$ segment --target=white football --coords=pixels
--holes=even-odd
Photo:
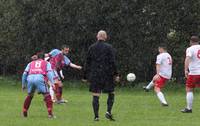
[[[131,82],[135,81],[136,77],[134,73],[129,73],[127,76],[127,81]]]

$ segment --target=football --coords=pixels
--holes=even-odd
[[[136,77],[134,73],[129,73],[127,76],[127,81],[131,82],[135,81]]]

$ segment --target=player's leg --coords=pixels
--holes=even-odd
[[[113,92],[109,93],[108,93],[107,106],[107,112],[111,114],[112,108],[114,103],[115,93]]]
[[[100,93],[97,93],[93,92],[92,94],[93,98],[92,103],[94,114],[95,118],[94,116],[94,121],[99,121],[99,101]]]
[[[29,108],[34,95],[35,89],[34,85],[33,84],[33,83],[28,82],[27,86],[28,94],[25,99],[23,106],[23,116],[26,117],[28,116],[28,110]]]
[[[92,98],[93,96],[92,100],[92,104],[94,115],[94,121],[99,121],[99,100],[101,93],[101,89],[99,84],[94,83],[90,83],[89,91],[92,92]]]
[[[168,104],[163,93],[162,93],[160,88],[159,87],[155,87],[154,90],[156,93],[159,100],[163,106],[168,106]]]
[[[56,97],[57,101],[56,101],[58,104],[68,102],[62,99],[62,86],[63,86],[58,74],[59,73],[55,70],[53,71],[54,73],[55,86],[55,90],[54,90]]]
[[[160,77],[155,80],[155,83],[154,90],[156,93],[159,100],[163,106],[168,106],[168,104],[163,93],[161,92],[161,88],[163,88],[167,80],[167,79],[164,78],[160,76]]]
[[[193,84],[195,79],[193,78],[194,77],[189,75],[186,82],[186,101],[187,105],[185,109],[181,110],[181,112],[186,113],[192,113],[193,98],[194,97],[193,94],[193,90],[195,86],[194,84]]]
[[[53,115],[53,111],[52,113],[53,109],[53,103],[51,99],[51,98],[48,88],[47,84],[46,84],[42,81],[38,81],[37,85],[37,89],[39,93],[42,93],[44,97],[44,101],[46,104],[47,109],[48,113],[48,117],[51,118],[55,117]]]
[[[192,113],[193,97],[194,97],[193,94],[193,89],[191,88],[187,88],[186,86],[186,101],[187,105],[186,108],[182,109],[181,112],[184,113]]]
[[[112,113],[111,113],[114,102],[115,94],[114,92],[110,92],[109,94],[108,92],[107,106],[107,111],[105,117],[110,120],[112,121],[116,121],[113,119]]]
[[[187,107],[185,107],[189,110],[192,110],[193,100],[193,96],[194,98],[193,93],[193,89],[191,88],[186,88],[186,93],[187,91],[186,97]]]
[[[50,95],[53,102],[57,101],[56,100],[54,95],[54,91],[51,85],[49,88]]]
[[[147,93],[154,85],[154,81],[152,80],[147,86],[143,86],[143,88]]]
[[[63,84],[61,80],[59,80],[58,87],[59,85],[58,90],[60,98],[60,103],[64,103],[69,102],[62,97],[63,91]]]
[[[53,103],[51,99],[51,97],[49,93],[45,93],[43,94],[44,98],[44,102],[45,101],[48,113],[48,117],[50,118],[54,118],[53,114],[52,110],[53,112]]]
[[[63,86],[62,79],[63,81],[62,76],[64,75],[61,75],[60,71],[58,72],[57,70],[58,75],[59,83],[58,82],[59,86],[58,91],[60,95],[61,99],[60,101],[61,103],[65,103],[69,101],[63,99],[62,97],[63,91]],[[62,70],[61,69],[61,71],[62,71]]]
[[[60,101],[61,100],[59,91],[59,87],[58,80],[55,80],[54,86],[55,84],[55,90],[54,91],[57,101]]]
[[[63,99],[62,96],[62,89],[63,85],[61,81],[59,80],[57,80],[57,83],[55,85],[56,89],[55,93],[56,93],[57,102],[58,104],[63,103],[69,102],[68,101]]]
[[[153,86],[154,88],[154,84],[156,80],[155,77],[155,75],[152,80],[151,79],[151,83],[150,81],[147,86],[143,86],[143,88],[146,92],[150,92],[149,91]]]

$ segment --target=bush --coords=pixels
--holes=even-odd
[[[166,0],[156,0],[144,1],[138,0],[126,1],[106,0],[108,1],[98,0],[94,1],[94,0],[44,0],[37,1],[33,0],[2,0],[0,3],[0,14],[1,18],[0,23],[0,37],[1,35],[0,44],[1,48],[0,53],[0,74],[21,74],[25,66],[30,60],[31,55],[38,51],[43,50],[48,52],[53,48],[59,48],[61,44],[66,44],[70,45],[71,49],[70,57],[73,62],[83,65],[88,47],[95,41],[95,37],[98,30],[103,29],[107,31],[110,37],[109,42],[117,49],[118,55],[118,65],[121,75],[124,76],[130,72],[134,72],[137,76],[138,81],[150,80],[155,72],[155,58],[157,54],[157,45],[164,42],[168,44],[169,51],[173,57],[174,61],[174,76],[179,80],[183,75],[183,62],[186,48],[188,45],[188,39],[192,33],[198,34],[200,29],[200,9],[199,11],[200,2],[196,0],[185,1],[181,0],[172,1]],[[81,74],[76,71],[69,69],[66,72],[69,78],[80,78]],[[173,31],[173,36],[168,34]]]

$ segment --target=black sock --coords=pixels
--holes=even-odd
[[[100,116],[98,115],[99,109],[99,96],[93,96],[93,101],[92,101],[94,113],[95,114],[95,118],[98,118]]]
[[[107,113],[108,111],[111,115],[111,111],[114,103],[114,96],[116,96],[112,93],[110,93],[108,94],[107,105]]]

